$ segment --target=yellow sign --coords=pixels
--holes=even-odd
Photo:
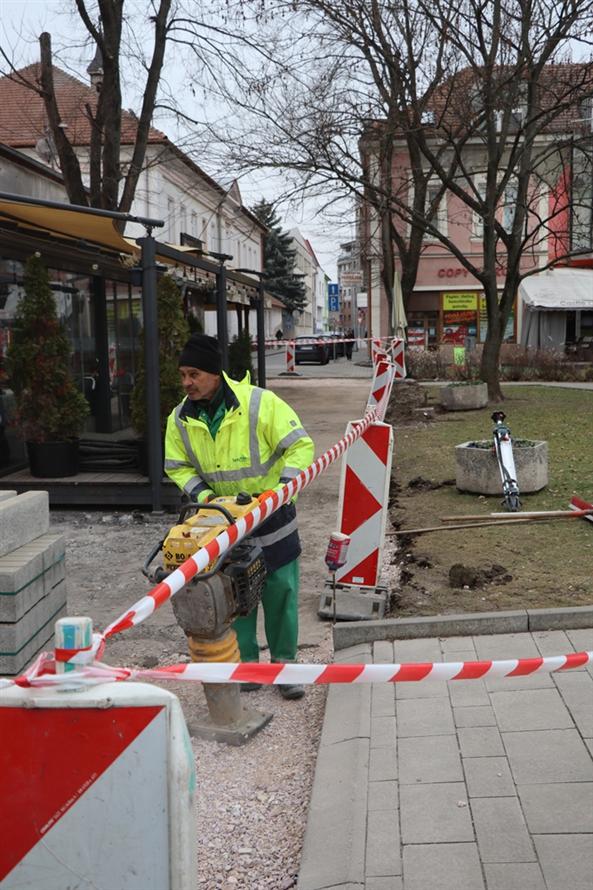
[[[453,350],[454,356],[454,365],[463,365],[465,362],[465,347],[459,347],[455,346]]]
[[[477,293],[457,292],[455,293],[443,293],[443,310],[447,311],[466,310],[477,310]]]

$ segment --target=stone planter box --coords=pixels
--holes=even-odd
[[[479,383],[448,385],[441,388],[440,399],[441,406],[450,411],[471,410],[481,409],[488,404],[488,391],[486,382],[477,382]]]
[[[470,441],[455,446],[456,480],[456,488],[461,491],[489,495],[502,495],[502,483],[497,460],[493,449],[470,447]],[[533,447],[524,446],[512,448],[520,494],[539,491],[548,485],[548,446],[546,441],[535,441]]]

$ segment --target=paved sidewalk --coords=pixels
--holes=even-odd
[[[298,883],[299,890],[523,890],[590,890],[593,886],[593,666],[574,671],[503,679],[330,686]],[[411,639],[360,644],[337,653],[338,661],[383,663],[515,658],[593,650],[593,628],[462,637]]]

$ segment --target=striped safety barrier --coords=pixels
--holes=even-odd
[[[82,666],[66,676],[54,672],[54,660],[47,652],[38,661],[35,668],[13,681],[0,681],[25,687],[45,687],[66,683],[82,686],[89,686],[111,681],[138,680],[181,680],[208,683],[260,683],[264,685],[293,684],[321,685],[330,684],[391,683],[429,681],[450,681],[524,677],[539,673],[552,673],[578,669],[593,663],[593,651],[586,651],[564,655],[516,659],[413,663],[366,664],[202,663],[177,664],[156,669],[138,669],[115,667],[97,662]]]

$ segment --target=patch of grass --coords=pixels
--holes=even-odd
[[[454,485],[455,473],[454,447],[462,442],[487,438],[493,426],[490,416],[493,410],[503,409],[514,439],[547,440],[549,453],[549,486],[538,494],[522,495],[522,510],[568,509],[570,498],[575,494],[593,503],[593,391],[560,388],[505,386],[505,402],[482,410],[437,414],[434,423],[396,427],[391,513],[392,519],[400,529],[439,525],[441,515],[502,513],[501,497],[487,497],[458,492]],[[424,614],[593,604],[593,522],[573,519],[549,522],[438,532],[404,539],[399,556],[404,571],[401,597],[395,614]],[[481,569],[497,564],[507,569],[503,579],[472,591],[449,586],[449,569],[455,562]],[[433,491],[417,483],[418,477],[442,485]],[[437,402],[436,388],[429,396]]]

